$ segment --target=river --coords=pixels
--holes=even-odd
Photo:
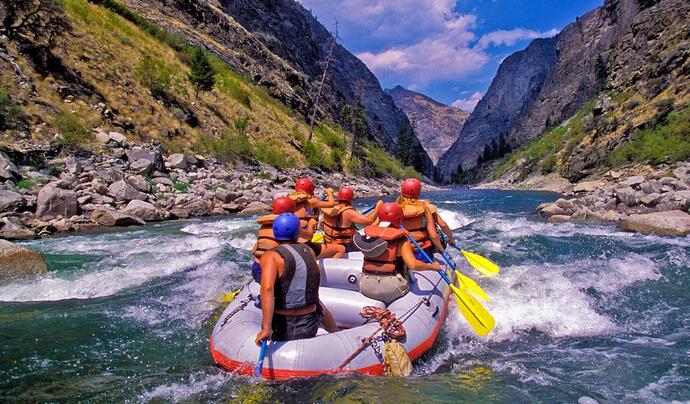
[[[493,299],[486,306],[496,319],[496,328],[487,338],[476,337],[453,305],[435,348],[416,363],[412,378],[402,379],[350,375],[271,383],[229,374],[214,366],[209,355],[208,337],[221,307],[218,298],[247,280],[255,227],[251,219],[229,217],[172,222],[116,231],[51,238],[22,243],[46,255],[50,273],[39,279],[15,282],[0,288],[0,401],[145,401],[420,402],[455,402],[463,400],[501,402],[690,401],[690,238],[663,238],[622,232],[611,226],[568,224],[550,225],[532,213],[539,203],[556,199],[554,194],[457,189],[425,195],[437,204],[465,249],[486,255],[501,265],[501,276],[487,280],[463,264],[464,272],[476,279]],[[372,201],[360,201],[360,206],[370,205]]]

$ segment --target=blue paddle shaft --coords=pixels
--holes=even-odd
[[[258,363],[257,366],[256,373],[258,377],[261,377],[263,366],[264,359],[265,357],[267,344],[267,340],[263,340],[261,344]]]
[[[427,262],[428,263],[432,265],[433,261],[429,256],[420,246],[417,242],[411,235],[407,234],[408,239],[409,239],[420,252]],[[452,283],[443,270],[438,270],[440,271],[437,271],[442,277],[446,283],[450,285]],[[401,229],[405,230],[405,228],[401,225]]]
[[[445,261],[451,268],[451,269],[455,270],[457,269],[456,266],[448,256],[446,252],[444,251],[445,252],[441,252],[441,254]]]

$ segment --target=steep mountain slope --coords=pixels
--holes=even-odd
[[[493,174],[493,178],[503,177],[503,181],[517,183],[532,175],[556,173],[570,181],[578,181],[589,175],[601,175],[608,170],[628,165],[661,165],[690,159],[690,3],[682,0],[665,0],[640,11],[615,43],[603,53],[598,71],[599,90],[572,115],[501,162]],[[539,114],[535,113],[524,117],[525,122]]]
[[[435,165],[441,157],[453,144],[458,137],[469,115],[469,112],[442,104],[424,95],[396,86],[395,88],[386,90],[397,106],[405,112],[412,124],[419,140]]]
[[[520,117],[529,109],[539,93],[550,70],[556,61],[556,38],[535,40],[524,50],[511,55],[502,62],[490,87],[467,120],[457,140],[443,156],[437,164],[438,169],[447,179],[460,165],[466,170],[475,166],[478,158],[482,153],[484,145],[499,137],[500,133],[508,134]]]
[[[183,0],[171,0],[162,3],[156,0],[125,0],[124,3],[132,7],[147,18],[213,50],[220,57],[234,67],[250,76],[252,80],[295,109],[306,115],[311,112],[326,59],[333,40],[331,34],[306,10],[294,0],[262,0],[258,1],[240,0],[205,0],[194,2]],[[385,94],[376,78],[361,61],[337,43],[319,102],[319,116],[338,122],[344,104],[354,105],[358,100],[363,105],[370,136],[389,151],[395,152],[396,137],[400,127],[409,128],[410,124],[404,113],[397,108],[390,97]],[[430,174],[434,167],[427,156],[420,156],[419,169]]]

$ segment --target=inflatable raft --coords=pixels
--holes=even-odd
[[[362,350],[362,341],[375,333],[379,326],[378,322],[366,323],[359,313],[364,306],[386,307],[383,303],[368,298],[359,293],[358,286],[361,275],[362,257],[358,252],[345,259],[324,259],[318,261],[323,269],[320,291],[320,299],[334,315],[341,331],[330,334],[321,329],[315,338],[282,342],[272,341],[268,343],[262,374],[264,378],[275,380],[335,373],[356,372],[374,375],[384,375],[384,368],[380,353],[384,351],[384,341],[376,338]],[[387,307],[403,324],[407,334],[400,342],[414,361],[433,346],[446,315],[450,296],[450,290],[437,272],[425,271],[412,273],[413,281],[408,294]],[[253,342],[261,324],[262,314],[254,303],[261,287],[253,281],[241,290],[221,315],[211,334],[210,347],[213,360],[227,370],[241,374],[253,375],[260,348]]]

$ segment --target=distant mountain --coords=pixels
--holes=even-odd
[[[419,93],[404,88],[400,86],[386,90],[398,107],[403,110],[412,124],[419,140],[435,165],[441,157],[456,141],[470,113],[463,110],[445,105]]]

